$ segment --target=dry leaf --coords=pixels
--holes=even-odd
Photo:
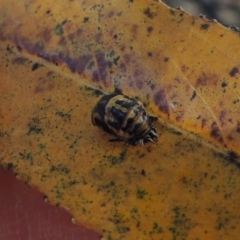
[[[239,67],[238,52],[239,34],[223,27],[214,21],[191,16],[180,9],[172,9],[157,1],[107,1],[103,2],[89,1],[62,1],[58,5],[41,1],[18,2],[1,0],[2,17],[0,23],[1,54],[0,71],[2,75],[0,92],[1,100],[0,112],[1,120],[1,165],[10,168],[28,183],[46,194],[51,203],[67,207],[75,217],[76,221],[96,230],[108,239],[236,239],[238,235],[239,215],[238,207],[240,174],[237,167],[228,161],[238,161],[239,131]],[[157,125],[160,136],[158,144],[148,144],[143,147],[127,147],[120,143],[109,143],[110,136],[99,129],[93,127],[90,120],[91,111],[102,92],[112,92],[115,87],[121,88],[128,95],[139,98],[145,103],[148,110],[162,119]],[[207,147],[208,141],[217,147]]]

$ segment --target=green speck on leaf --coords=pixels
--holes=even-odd
[[[224,199],[227,199],[231,198],[232,193],[228,193],[224,194]]]
[[[27,136],[28,135],[34,134],[38,134],[42,133],[42,129],[35,126],[31,126],[29,129]]]
[[[230,219],[229,217],[225,217],[219,216],[216,221],[216,229],[219,230],[223,228],[226,228],[226,225],[229,223]]]
[[[58,189],[58,187],[56,187],[56,192],[55,190],[56,198],[57,198],[61,199],[63,196],[63,192]]]
[[[150,52],[148,52],[147,55],[148,57],[152,57],[153,54]]]
[[[45,149],[46,148],[46,144],[41,143],[38,145],[40,149]]]
[[[72,180],[70,181],[69,182],[69,186],[71,186],[77,184],[79,182],[76,180]]]
[[[98,192],[103,191],[107,191],[107,192],[112,194],[114,196],[116,187],[116,183],[113,181],[111,181],[105,184],[99,185],[97,189]]]
[[[169,128],[169,132],[180,136],[181,134],[182,136],[182,132],[179,131],[173,128]]]
[[[5,133],[1,131],[0,132],[0,137],[4,137]]]
[[[208,24],[202,24],[200,28],[202,30],[209,30],[207,29],[211,26]]]
[[[239,102],[239,99],[236,99],[231,102],[234,104],[235,104]]]
[[[163,233],[163,229],[159,226],[157,222],[154,222],[153,224],[152,231],[151,229],[150,234],[156,234]]]
[[[86,49],[90,52],[92,51],[92,47],[95,45],[91,43],[89,43],[85,45]]]
[[[84,177],[82,177],[82,183],[83,185],[87,185],[88,183]]]
[[[124,150],[119,154],[121,155],[117,156],[111,155],[107,156],[107,159],[110,161],[111,165],[117,165],[121,163],[125,160],[127,151],[125,150]]]
[[[175,13],[174,9],[170,8],[169,11],[169,12],[171,15],[175,15]]]
[[[43,130],[40,126],[40,122],[39,118],[35,117],[33,118],[32,118],[28,125],[29,129],[27,135],[36,134],[43,134]]]
[[[172,234],[172,239],[187,239],[187,237],[189,232],[195,225],[186,215],[186,210],[188,210],[184,207],[177,206],[172,209],[174,214],[173,213],[171,227],[169,227],[169,229]]]
[[[26,151],[22,152],[24,153],[19,153],[20,157],[23,159],[30,161],[32,164],[33,160],[33,157],[31,152],[26,153]]]
[[[54,30],[55,34],[58,36],[62,36],[64,34],[63,25],[64,24],[57,24],[57,25]]]
[[[13,170],[14,168],[14,167],[13,163],[8,163],[7,166],[8,171],[9,170]]]
[[[125,233],[131,230],[130,229],[129,227],[121,226],[122,227],[118,226],[117,229],[118,232],[121,233]]]
[[[94,96],[98,97],[103,95],[103,92],[99,91],[101,90],[90,88],[92,87],[85,86],[85,89],[84,87],[85,91],[91,91],[92,92],[92,96]]]
[[[135,208],[132,208],[130,212],[133,213],[137,213],[138,212],[138,208],[137,207],[133,207]]]
[[[115,51],[113,50],[111,51],[106,55],[111,58],[112,57],[115,55]]]
[[[50,169],[50,171],[51,173],[56,172],[57,172],[61,174],[68,174],[70,171],[67,167],[61,164],[57,165],[52,165]]]
[[[117,57],[113,59],[113,63],[116,65],[118,65],[118,61],[120,58],[120,56],[117,56]]]
[[[136,194],[138,199],[142,199],[147,195],[147,191],[143,189],[138,188],[137,191],[137,193]]]
[[[95,64],[94,61],[90,61],[87,67],[88,70],[94,69],[93,68]]]
[[[85,23],[89,21],[89,17],[84,17],[83,22]]]
[[[221,85],[222,87],[223,88],[228,86],[228,83],[224,81],[223,81]]]
[[[62,111],[58,111],[57,110],[56,115],[61,117],[65,120],[68,120],[68,122],[71,118],[71,114],[69,113],[65,113]]]
[[[110,221],[114,223],[115,224],[119,224],[123,222],[123,215],[118,212],[117,212],[113,214],[111,218],[107,219]]]

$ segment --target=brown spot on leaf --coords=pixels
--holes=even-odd
[[[193,90],[193,93],[190,99],[190,101],[194,100],[197,95],[195,90],[194,92]]]
[[[206,126],[207,122],[207,120],[206,119],[202,119],[201,123],[201,127],[204,128]]]
[[[49,55],[49,54],[45,52],[41,52],[40,54],[39,52],[39,56],[50,62],[54,63],[57,67],[59,63],[62,56],[62,54],[60,53],[57,55]]]
[[[16,46],[18,51],[21,52],[22,51],[22,47],[18,45]]]
[[[203,75],[198,78],[196,82],[196,87],[201,87],[211,85],[216,85],[218,82],[218,76],[216,74],[212,74],[206,75],[208,74],[203,73]]]
[[[189,68],[185,65],[184,64],[181,68],[183,73],[185,73],[188,69]]]
[[[92,75],[92,78],[94,82],[99,82],[99,79],[98,72],[95,70]]]
[[[60,43],[58,44],[63,46],[67,45],[67,42],[65,36],[62,36],[59,41],[58,43]]]
[[[103,35],[101,34],[103,33],[98,33],[97,35],[96,33],[95,39],[96,43],[100,43],[101,40]]]
[[[144,169],[141,170],[141,175],[144,176],[146,176],[146,173]],[[144,153],[144,155],[145,155],[145,154]]]
[[[120,69],[124,72],[126,72],[127,68],[125,64],[123,63],[121,63],[119,67],[120,67]]]
[[[153,19],[157,14],[153,12],[152,12],[150,8],[146,8],[144,11],[144,13],[148,18]]]
[[[130,64],[131,60],[131,58],[130,54],[125,54],[124,56],[124,60],[126,64],[126,65]]]
[[[148,54],[148,57],[152,57],[153,56],[152,52],[148,52],[147,56]]]
[[[139,26],[137,24],[133,24],[132,26],[132,30],[133,36],[137,37],[135,36],[137,36]]]
[[[76,69],[78,73],[82,73],[85,69],[88,63],[92,57],[90,56],[92,55],[84,55],[80,56],[77,60],[76,59],[77,65]]]
[[[180,84],[182,83],[181,78],[177,76],[177,77],[174,78],[175,81]]]
[[[164,60],[166,62],[170,61],[169,60],[169,57],[165,57]]]
[[[136,69],[133,75],[135,79],[136,78],[141,77],[143,73],[142,72],[140,69]]]
[[[226,112],[227,111],[223,110],[220,112],[219,119],[221,123],[221,126],[225,125],[226,121]]]
[[[1,41],[5,41],[7,37],[3,34],[3,31],[0,31],[0,39]],[[3,25],[1,23],[0,28],[0,30]]]
[[[69,34],[68,37],[71,41],[75,39],[74,38],[78,37],[82,35],[83,31],[80,27],[76,32]]]
[[[143,81],[138,79],[136,81],[136,85],[138,89],[142,89],[143,87]]]
[[[82,27],[81,29],[80,27],[76,32],[76,36],[78,36],[78,37],[82,35],[83,31]]]
[[[66,63],[72,72],[75,72],[82,73],[85,69],[88,63],[92,57],[90,56],[92,55],[83,55],[81,56],[77,59],[68,58],[64,61],[66,61]]]
[[[161,89],[155,94],[154,99],[155,104],[159,107],[159,110],[163,112],[169,116],[170,112],[169,111],[169,107],[167,99],[167,97],[166,93],[164,89]]]
[[[104,81],[105,83],[107,76],[107,62],[105,58],[105,54],[102,52],[100,52],[96,54],[96,57],[98,66],[98,70],[99,80]]]
[[[201,25],[200,29],[203,30],[209,30],[207,29],[211,26],[208,24],[201,24]]]
[[[235,164],[239,167],[240,167],[240,157],[237,153],[233,151],[229,151],[227,155],[227,159],[231,162]]]
[[[12,63],[15,64],[22,65],[26,63],[28,60],[27,58],[23,57],[18,57],[14,59],[13,58]]]
[[[144,74],[143,73],[141,70],[137,69],[134,73],[133,76],[135,80],[136,85],[138,89],[142,89],[144,84],[142,79]]]
[[[232,124],[233,124],[233,120],[231,119],[232,118],[228,119],[228,122]]]
[[[211,126],[211,130],[212,128],[210,135],[217,140],[222,143],[223,141],[223,140],[220,129],[216,122],[213,122]]]
[[[151,84],[150,88],[151,86],[151,90],[153,90],[157,87],[156,86],[155,84]]]
[[[45,42],[49,42],[51,40],[52,34],[52,30],[48,29],[44,29],[42,33],[40,34],[42,38],[43,38]]]
[[[240,133],[240,122],[238,122],[237,125],[236,131],[239,135]]]
[[[182,176],[180,179],[180,182],[184,183],[182,184],[187,184],[189,181],[186,176]]]
[[[153,29],[153,27],[149,26],[147,29],[147,31],[149,34],[152,33]]]
[[[231,141],[235,140],[234,139],[234,137],[231,133],[227,135],[227,139]]]
[[[38,68],[42,66],[42,65],[36,62],[36,64],[35,62],[32,66],[32,71],[34,71],[38,69]]]
[[[33,54],[38,54],[40,56],[41,53],[44,52],[44,45],[42,41],[38,42],[37,41],[34,45],[25,38],[20,38],[22,39],[14,39],[14,42],[22,48],[28,50],[31,54],[35,55]]]
[[[54,72],[50,71],[48,71],[47,76],[50,77],[54,77]]]
[[[148,146],[147,149],[148,153],[151,153],[152,151],[152,146]]]
[[[176,117],[176,121],[181,121],[183,119],[184,115],[184,111],[179,111],[179,112]]]
[[[200,77],[197,79],[196,85],[197,87],[202,86],[206,86],[207,84],[207,79],[206,75],[204,75]]]
[[[238,72],[239,74],[239,70],[238,67],[233,67],[233,68],[229,73],[231,77],[234,77]]]
[[[36,44],[32,45],[32,49],[30,49],[30,52],[34,53],[38,53],[44,50],[44,46],[42,42],[37,42]]]
[[[35,93],[40,93],[46,91],[51,91],[54,87],[54,82],[48,79],[49,80],[43,79],[39,79],[39,81],[37,87],[35,89]]]
[[[125,44],[121,44],[120,47],[120,49],[123,53],[125,51],[126,47],[126,45]]]
[[[128,82],[130,83],[128,85],[131,89],[134,85],[134,82],[132,80]]]
[[[109,19],[110,18],[114,16],[115,12],[114,11],[110,11],[108,14]]]

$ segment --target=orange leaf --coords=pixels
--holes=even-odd
[[[225,28],[213,21],[189,15],[180,9],[172,9],[157,1],[107,1],[103,2],[89,1],[62,1],[58,4],[36,1],[22,2],[1,0],[2,17],[0,23],[1,54],[0,71],[2,75],[0,92],[1,100],[1,165],[11,168],[30,184],[46,194],[50,202],[69,208],[77,221],[95,229],[107,239],[188,239],[199,238],[218,239],[223,236],[229,239],[236,239],[238,235],[238,221],[240,212],[238,210],[239,188],[236,182],[240,180],[239,169],[234,165],[228,165],[227,161],[237,161],[239,150],[239,99],[238,74],[239,70],[238,49],[239,37],[237,33]],[[158,144],[133,147],[127,147],[120,143],[110,143],[108,134],[92,126],[90,119],[92,109],[101,94],[99,90],[111,93],[115,87],[122,88],[123,92],[144,102],[150,112],[161,117],[161,121],[156,124],[160,135]],[[212,142],[217,148],[206,148],[208,141]]]

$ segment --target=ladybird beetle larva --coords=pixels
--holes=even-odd
[[[101,128],[106,132],[116,136],[118,138],[111,140],[125,140],[127,144],[135,145],[140,144],[144,145],[147,142],[156,142],[158,137],[154,123],[158,118],[151,116],[147,113],[145,108],[141,102],[135,98],[131,98],[125,95],[120,92],[116,92],[111,94],[105,95],[98,101],[92,112],[92,124]]]

